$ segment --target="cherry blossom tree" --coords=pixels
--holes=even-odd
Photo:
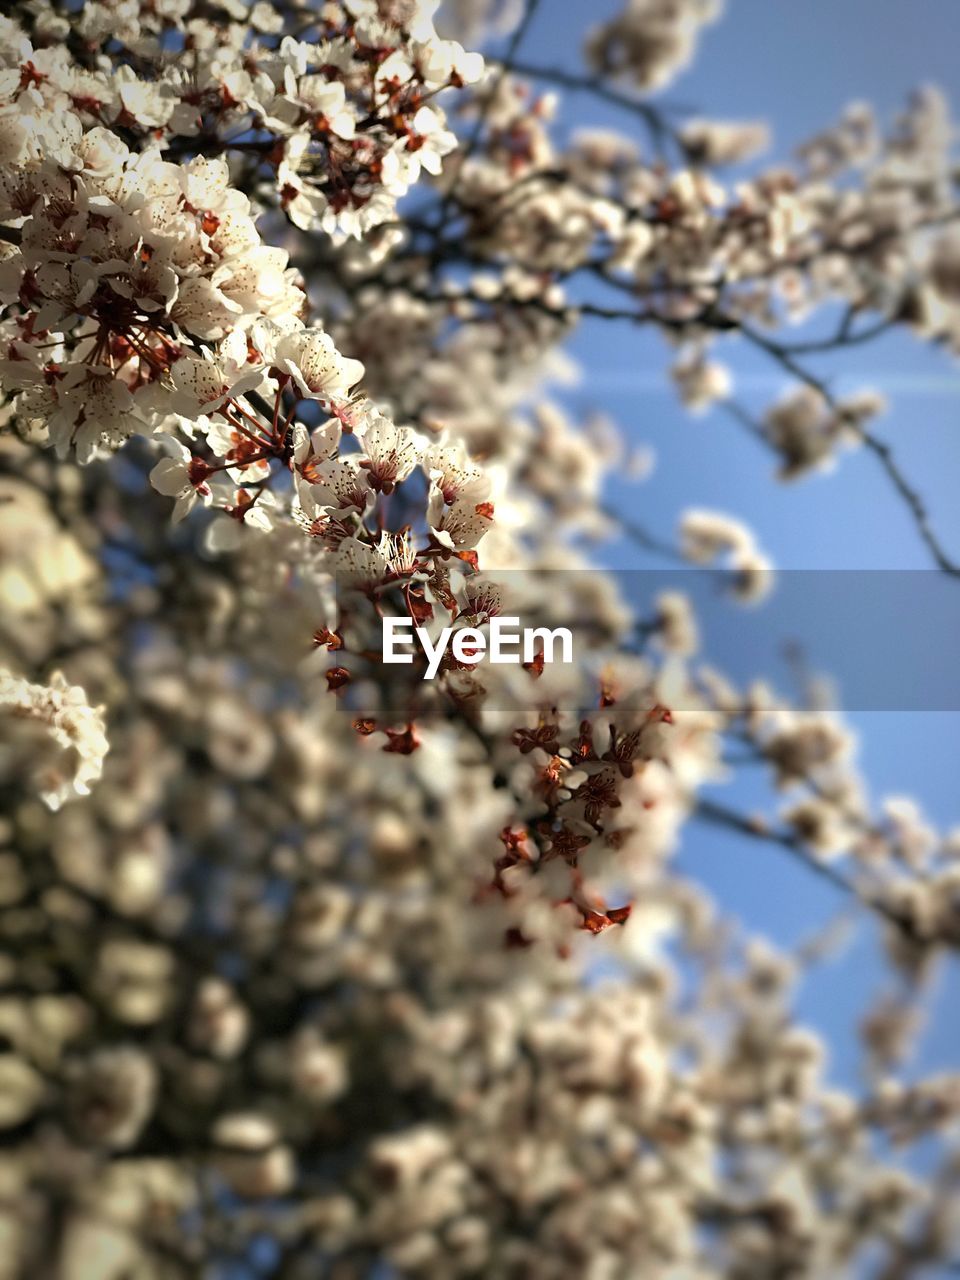
[[[883,402],[873,393],[833,394],[817,358],[899,328],[951,352],[960,347],[960,235],[953,130],[939,94],[921,91],[889,129],[858,105],[786,163],[734,184],[723,173],[768,143],[764,126],[679,115],[652,98],[688,64],[718,0],[635,0],[583,36],[583,73],[540,66],[528,36],[539,2],[392,0],[24,0],[0,21],[0,793],[0,1275],[74,1280],[233,1275],[599,1280],[669,1277],[913,1276],[960,1258],[960,1075],[910,1076],[903,1069],[932,976],[960,945],[960,842],[905,799],[872,804],[840,712],[790,701],[760,680],[743,687],[710,665],[681,578],[639,615],[600,567],[604,538],[713,574],[738,606],[764,598],[774,569],[751,529],[733,515],[690,507],[673,539],[610,507],[604,479],[627,464],[616,429],[573,420],[549,395],[571,333],[588,316],[658,331],[681,403],[728,414],[762,443],[782,481],[832,466],[851,447],[872,454],[939,571],[960,578],[920,492],[875,424]],[[830,932],[797,953],[741,937],[704,887],[680,874],[672,856],[689,822],[722,828],[827,880],[884,944],[892,985],[861,1021],[868,1072],[860,1093],[829,1082],[823,1041],[796,1017],[793,994]],[[492,618],[516,614],[530,623],[588,621],[591,641],[576,663],[481,666],[446,649],[435,680],[382,663],[383,618],[484,635]],[[725,354],[732,339],[762,355],[792,386],[757,417],[741,404]],[[550,124],[557,93],[622,109],[623,133],[584,129],[562,144]],[[719,803],[704,785],[755,767],[771,782],[764,816]],[[839,326],[820,341],[789,336],[796,320],[839,308]]]

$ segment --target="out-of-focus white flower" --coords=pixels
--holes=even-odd
[[[759,549],[750,530],[741,522],[722,513],[691,508],[683,514],[680,524],[681,551],[686,558],[697,564],[709,564],[720,561],[724,569],[729,571],[729,588],[734,597],[744,603],[757,603],[765,598],[774,586],[774,571],[772,563]]]
[[[70,797],[88,795],[92,784],[100,778],[108,747],[102,709],[90,707],[83,688],[69,685],[60,671],[52,674],[49,685],[32,684],[0,668],[0,716],[7,726],[9,745],[1,755],[26,756],[28,771],[34,785],[47,805],[55,811]]]
[[[217,1170],[232,1190],[240,1196],[251,1198],[267,1198],[283,1195],[293,1182],[295,1168],[292,1150],[281,1141],[275,1125],[269,1118],[258,1113],[231,1113],[221,1117],[215,1124],[212,1135]]]
[[[732,391],[733,381],[729,369],[721,363],[708,360],[702,351],[694,351],[674,365],[670,372],[678,387],[682,401],[695,414],[704,413],[716,402],[728,399]]]

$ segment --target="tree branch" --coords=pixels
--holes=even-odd
[[[588,93],[601,100],[640,117],[647,127],[658,154],[662,155],[664,142],[669,141],[679,150],[685,159],[689,156],[688,149],[679,134],[668,124],[661,110],[648,103],[613,88],[599,76],[586,76],[570,72],[561,68],[542,67],[514,60],[507,69],[521,75],[555,84],[573,93]]]
[[[799,838],[784,830],[771,827],[764,819],[747,816],[714,801],[701,798],[697,802],[692,815],[699,820],[748,837],[753,840],[773,844],[785,850],[804,867],[832,885],[837,890],[853,898],[862,905],[880,916],[912,942],[927,943],[931,940],[920,937],[912,920],[899,912],[884,900],[869,894],[835,867],[816,858]],[[955,949],[955,944],[948,939],[941,943]]]
[[[868,450],[876,457],[894,488],[906,505],[923,540],[939,569],[951,576],[960,578],[960,564],[947,553],[939,537],[933,530],[925,502],[917,490],[903,473],[895,459],[890,445],[878,438],[842,408],[821,378],[813,374],[796,360],[792,351],[742,322],[738,327],[740,333],[746,340],[766,353],[787,372],[817,393],[828,407],[846,422]]]
[[[499,88],[512,66],[515,53],[519,49],[539,6],[540,0],[525,0],[524,13],[512,36],[504,58],[499,64],[499,69],[492,83],[486,90],[486,96],[474,129],[465,146],[455,153],[453,160],[455,166],[441,204],[435,230],[438,235],[446,225],[456,189],[465,166],[476,150]]]

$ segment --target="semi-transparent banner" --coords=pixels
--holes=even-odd
[[[568,570],[471,572],[467,566],[449,591],[437,579],[407,578],[370,588],[359,578],[341,574],[331,626],[319,629],[315,643],[328,654],[327,680],[350,712],[414,716],[425,700],[441,696],[468,702],[478,696],[499,707],[528,702],[530,682],[537,682],[544,698],[583,697],[607,678],[628,679],[632,662],[695,673],[708,668],[741,689],[762,678],[784,692],[795,692],[799,683],[840,710],[960,710],[960,666],[955,648],[960,637],[960,591],[954,581],[935,571],[779,570],[745,587],[736,577],[712,570]],[[689,682],[677,681],[679,707]]]

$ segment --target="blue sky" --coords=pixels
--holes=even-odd
[[[572,412],[600,409],[614,417],[632,444],[649,444],[656,453],[656,470],[645,484],[611,483],[611,497],[647,527],[669,536],[684,506],[709,506],[745,518],[779,566],[792,569],[928,569],[929,555],[873,458],[860,451],[845,455],[834,473],[785,486],[773,480],[771,457],[720,414],[693,420],[679,407],[666,375],[670,351],[654,333],[588,320],[571,345],[583,369],[582,382],[559,397]],[[766,119],[775,133],[768,159],[787,160],[795,146],[833,121],[850,101],[869,100],[888,122],[917,86],[932,82],[960,101],[956,53],[960,16],[955,0],[857,0],[729,0],[726,14],[705,33],[694,65],[662,93],[663,99],[717,118]],[[887,394],[891,411],[875,425],[925,496],[946,547],[960,557],[960,506],[955,497],[960,468],[960,375],[951,359],[899,333],[816,364],[839,391],[870,385]],[[833,891],[774,850],[693,826],[685,836],[678,862],[689,874],[700,877],[751,931],[787,945],[799,941],[841,904]],[[848,717],[861,736],[860,760],[874,796],[912,793],[944,827],[960,822],[960,712],[857,710]],[[830,1035],[833,1074],[838,1081],[855,1085],[858,1061],[852,1032],[867,997],[884,983],[873,930],[868,927],[846,951],[817,975],[799,999],[800,1012]],[[581,70],[579,50],[584,30],[618,8],[617,3],[544,0],[520,53],[525,62]],[[937,1009],[916,1064],[917,1069],[960,1065],[960,1029],[947,1012],[957,976],[953,965],[938,983]],[[734,340],[717,349],[738,375],[738,397],[758,410],[788,384],[782,374]],[[640,122],[615,108],[579,95],[566,99],[557,124],[562,132],[584,125],[614,126],[645,144]],[[619,568],[654,568],[626,544],[606,549],[607,562]],[[749,781],[721,798],[759,805],[766,792]],[[743,629],[757,624],[746,612]]]

